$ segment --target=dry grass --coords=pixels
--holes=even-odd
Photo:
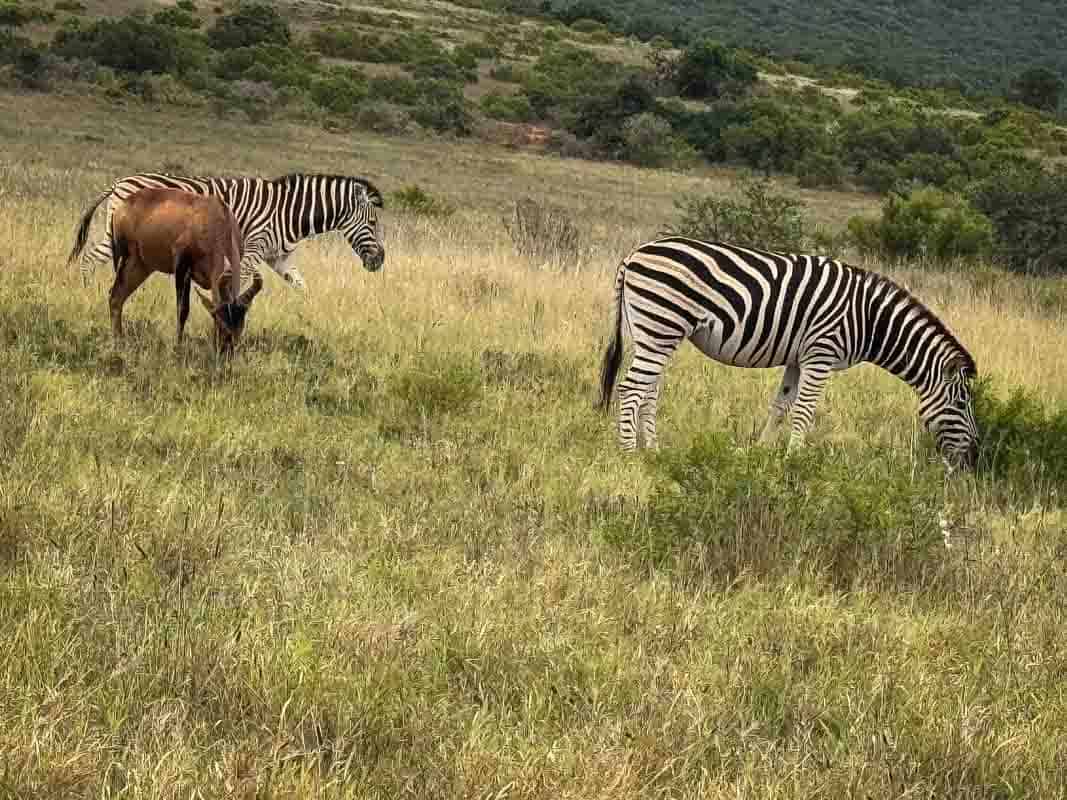
[[[0,96],[0,385],[0,797],[451,797],[1062,797],[1067,711],[1062,692],[1065,519],[1056,497],[966,479],[943,482],[917,429],[914,399],[903,385],[869,367],[836,378],[817,418],[810,483],[767,454],[766,475],[789,482],[802,507],[857,484],[879,518],[926,532],[948,508],[964,543],[950,551],[888,528],[845,543],[845,530],[795,530],[791,507],[763,508],[757,495],[738,501],[719,541],[667,537],[692,521],[672,498],[701,502],[665,479],[665,466],[711,453],[726,465],[706,488],[745,496],[741,455],[691,447],[708,430],[746,446],[778,376],[719,367],[685,349],[670,370],[660,418],[667,461],[617,454],[612,423],[591,410],[600,350],[608,333],[611,272],[619,255],[656,229],[674,191],[696,181],[669,174],[538,158],[479,146],[326,135],[293,126],[250,130],[230,123],[101,109],[74,99]],[[77,214],[113,176],[174,161],[195,172],[320,170],[368,174],[388,191],[417,181],[464,209],[441,224],[386,212],[389,257],[384,273],[368,275],[334,237],[303,245],[297,259],[312,288],[307,300],[270,278],[250,317],[247,344],[230,371],[213,364],[203,317],[191,320],[192,342],[174,351],[172,293],[164,279],[150,281],[126,306],[132,340],[115,348],[106,330],[106,274],[85,291],[64,263]],[[921,273],[906,276],[1002,384],[1025,383],[1050,402],[1067,403],[1065,320],[1038,310],[1028,284]],[[571,208],[599,257],[578,273],[539,270],[516,255],[500,221],[509,200],[528,193]],[[938,507],[894,501],[902,493],[936,498]],[[642,542],[666,536],[666,552],[653,559]],[[824,222],[841,215],[825,194]],[[851,480],[819,484],[840,468]]]

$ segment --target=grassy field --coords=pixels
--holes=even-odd
[[[752,445],[778,372],[729,370],[684,349],[669,371],[661,409],[662,454],[625,457],[616,451],[613,420],[593,412],[597,369],[610,324],[611,274],[619,257],[670,219],[672,191],[723,189],[730,175],[685,176],[546,158],[478,145],[336,136],[294,126],[254,128],[199,117],[96,106],[73,98],[0,95],[0,427],[0,797],[365,797],[369,798],[1062,797],[1067,769],[1067,697],[1064,693],[1067,529],[1059,490],[1037,471],[944,478],[906,386],[868,366],[836,377],[820,409],[809,449],[794,459]],[[386,211],[387,268],[371,276],[334,236],[303,245],[296,260],[312,288],[305,298],[269,275],[232,369],[213,363],[205,315],[194,309],[185,348],[174,347],[172,289],[157,276],[127,303],[128,343],[115,347],[107,329],[105,268],[86,289],[65,262],[78,214],[115,176],[168,163],[194,173],[330,171],[367,175],[388,192],[416,182],[462,209],[444,223]],[[1001,392],[1022,384],[1051,407],[1067,403],[1067,328],[1056,288],[976,272],[972,277],[916,271],[903,276],[957,333]],[[520,259],[500,222],[513,198],[527,194],[571,208],[587,238],[588,258],[566,273]],[[870,197],[808,194],[821,224],[833,227],[874,201]]]

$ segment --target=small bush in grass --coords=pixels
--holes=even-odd
[[[357,125],[361,128],[383,134],[402,134],[411,132],[415,127],[410,116],[404,109],[389,103],[377,101],[372,101],[360,106],[356,113],[355,120]]]
[[[513,94],[507,95],[496,92],[490,92],[481,99],[480,106],[483,112],[490,118],[505,121],[518,123],[531,121],[534,117],[534,113],[528,97],[522,94]]]
[[[671,232],[709,241],[720,241],[766,249],[793,251],[803,250],[810,242],[805,214],[805,205],[800,201],[775,193],[769,178],[757,179],[743,179],[736,185],[742,198],[738,200],[715,196],[684,195],[674,203],[680,215],[670,228]]]
[[[646,167],[678,167],[683,168],[691,165],[699,159],[695,149],[674,134],[669,121],[652,113],[643,113],[628,118],[623,124],[623,142],[622,157],[635,164]]]
[[[412,185],[403,189],[392,192],[390,196],[390,207],[415,215],[439,218],[446,218],[452,216],[455,212],[455,207],[442,199],[434,197],[418,185]]]
[[[519,254],[530,259],[552,262],[562,266],[577,264],[583,252],[581,233],[572,221],[570,213],[562,209],[531,198],[525,198],[516,202],[512,215],[504,220],[505,226]]]
[[[1048,407],[1024,387],[1017,387],[1002,399],[998,397],[992,382],[986,378],[975,390],[975,414],[983,437],[979,468],[981,472],[1018,490],[1029,491],[1045,484],[1058,490],[1067,485],[1067,407]]]
[[[665,451],[653,458],[660,485],[642,511],[607,519],[607,539],[639,553],[654,565],[697,554],[708,576],[727,582],[745,573],[767,578],[799,574],[826,580],[845,591],[856,585],[906,585],[917,580],[945,554],[938,513],[943,504],[943,474],[939,466],[913,462],[906,453],[852,460],[826,447],[810,445],[790,457],[777,450],[758,447],[737,448],[726,434],[704,436],[687,448]]]
[[[881,219],[875,220],[855,216],[849,221],[848,230],[857,248],[864,254],[889,259],[913,259],[923,257],[942,262],[960,259],[974,259],[987,255],[992,248],[993,228],[988,219],[960,197],[929,187],[914,191],[906,197],[893,193],[884,202]]]

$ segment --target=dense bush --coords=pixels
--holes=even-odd
[[[793,167],[797,176],[799,185],[805,188],[840,188],[845,181],[847,171],[842,161],[837,155],[820,151],[815,151],[802,155]]]
[[[679,92],[683,96],[698,99],[716,99],[726,96],[737,96],[745,93],[757,81],[757,70],[753,65],[739,55],[737,51],[708,39],[700,39],[685,48],[676,62],[673,77]]]
[[[454,84],[448,82],[435,80],[416,81],[419,97],[413,110],[413,118],[421,125],[436,131],[452,133],[463,136],[469,135],[473,129],[473,118],[461,90]]]
[[[483,112],[490,118],[512,122],[528,122],[534,119],[533,109],[528,97],[523,94],[503,94],[496,92],[490,92],[481,99],[480,106]]]
[[[218,76],[228,80],[242,79],[269,83],[278,87],[297,87],[309,90],[318,75],[318,67],[314,54],[285,46],[262,44],[254,46],[235,48],[223,52],[218,58],[215,69]]]
[[[653,459],[657,485],[636,519],[624,514],[608,522],[607,539],[657,565],[679,558],[698,558],[708,578],[726,583],[743,574],[767,577],[801,571],[821,577],[840,590],[906,580],[926,573],[931,563],[944,556],[943,536],[938,522],[943,503],[943,478],[938,469],[890,452],[854,460],[828,447],[811,446],[786,458],[774,450],[762,447],[739,447],[725,434],[705,435],[686,448],[671,448]]]
[[[25,5],[15,0],[0,0],[0,27],[16,27],[37,21],[50,21],[55,17],[52,13],[31,5]]]
[[[999,481],[1007,482],[1017,489],[1033,489],[1045,484],[1057,490],[1067,484],[1067,408],[1057,407],[1049,408],[1025,388],[1016,388],[1003,399],[998,398],[992,386],[984,381],[975,393],[975,413],[980,425],[983,442],[980,464],[982,471]]]
[[[288,24],[272,4],[251,2],[242,4],[233,12],[219,17],[208,34],[209,42],[214,48],[222,50],[266,44],[289,46],[291,34]]]
[[[742,179],[735,185],[735,192],[741,196],[737,200],[716,195],[706,196],[687,194],[674,202],[679,215],[669,228],[672,232],[709,241],[721,241],[758,248],[788,251],[803,251],[811,242],[805,217],[806,208],[802,202],[776,193],[768,179]]]
[[[414,105],[419,101],[420,91],[418,84],[410,78],[404,75],[396,75],[394,76],[376,76],[370,79],[370,95],[376,99],[400,105],[409,106]]]
[[[319,106],[341,116],[352,116],[357,108],[369,95],[368,82],[363,74],[355,70],[340,68],[333,68],[323,75],[315,79],[310,88],[311,99]]]
[[[151,72],[159,73],[172,72],[180,74],[203,66],[208,52],[196,35],[157,24],[132,15],[118,20],[99,20],[86,28],[61,28],[54,37],[53,48],[59,56],[70,59],[89,59],[106,66],[123,71],[140,73]]]
[[[748,119],[745,124],[728,126],[722,133],[722,144],[728,158],[738,160],[754,168],[767,170],[794,171],[801,160],[811,154],[828,152],[832,147],[825,130],[818,122],[809,119],[792,109],[772,100],[757,99],[748,104],[746,110]]]
[[[201,24],[200,20],[192,14],[185,10],[175,7],[170,7],[155,13],[152,18],[153,22],[158,25],[166,25],[171,27],[188,29],[193,30],[199,28]]]
[[[1018,271],[1038,273],[1067,272],[1067,174],[1063,170],[1053,173],[1032,165],[1024,168],[1008,167],[975,185],[970,192],[971,202],[990,219],[996,234],[996,253],[1008,268]]]
[[[941,262],[988,256],[992,247],[993,230],[989,220],[960,197],[930,187],[914,191],[905,197],[894,193],[885,200],[881,218],[877,220],[855,217],[849,221],[848,230],[858,249],[863,253],[890,259],[912,259],[925,258]]]
[[[696,160],[697,154],[693,148],[674,134],[668,121],[650,112],[645,112],[626,119],[622,127],[623,146],[620,155],[626,160],[643,167],[682,167],[690,165]]]
[[[615,158],[624,157],[627,149],[625,123],[629,118],[654,112],[657,107],[656,100],[647,83],[638,75],[629,75],[617,83],[602,85],[600,90],[574,99],[575,110],[567,125],[568,129],[580,137],[591,140],[604,155]]]

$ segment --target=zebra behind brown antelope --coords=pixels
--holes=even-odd
[[[620,387],[619,439],[623,450],[635,450],[640,426],[646,447],[656,445],[656,410],[664,367],[685,338],[711,358],[729,365],[754,368],[787,367],[771,405],[761,439],[768,442],[785,416],[792,410],[790,449],[801,444],[812,422],[814,410],[831,373],[864,362],[874,363],[908,383],[920,395],[919,415],[935,437],[945,459],[956,465],[974,467],[980,439],[972,409],[970,382],[977,372],[974,359],[944,324],[916,298],[884,276],[820,256],[778,253],[669,235],[640,246],[622,261],[616,274],[616,327],[603,359],[600,406],[607,411],[622,360],[622,336],[628,333],[634,344],[633,358]]]
[[[305,288],[304,278],[287,262],[298,243],[308,237],[335,230],[343,234],[368,271],[377,271],[384,264],[385,252],[380,236],[376,209],[383,208],[383,197],[374,185],[361,178],[334,175],[294,174],[271,180],[252,178],[186,177],[154,173],[140,173],[119,179],[91,205],[82,218],[68,263],[73,263],[84,250],[94,212],[104,200],[108,201],[105,238],[94,245],[84,255],[80,268],[85,281],[97,263],[111,259],[110,240],[112,217],[117,205],[134,193],[145,188],[171,188],[199,194],[219,196],[233,212],[242,231],[244,252],[241,273],[246,278],[266,264],[294,288]]]

